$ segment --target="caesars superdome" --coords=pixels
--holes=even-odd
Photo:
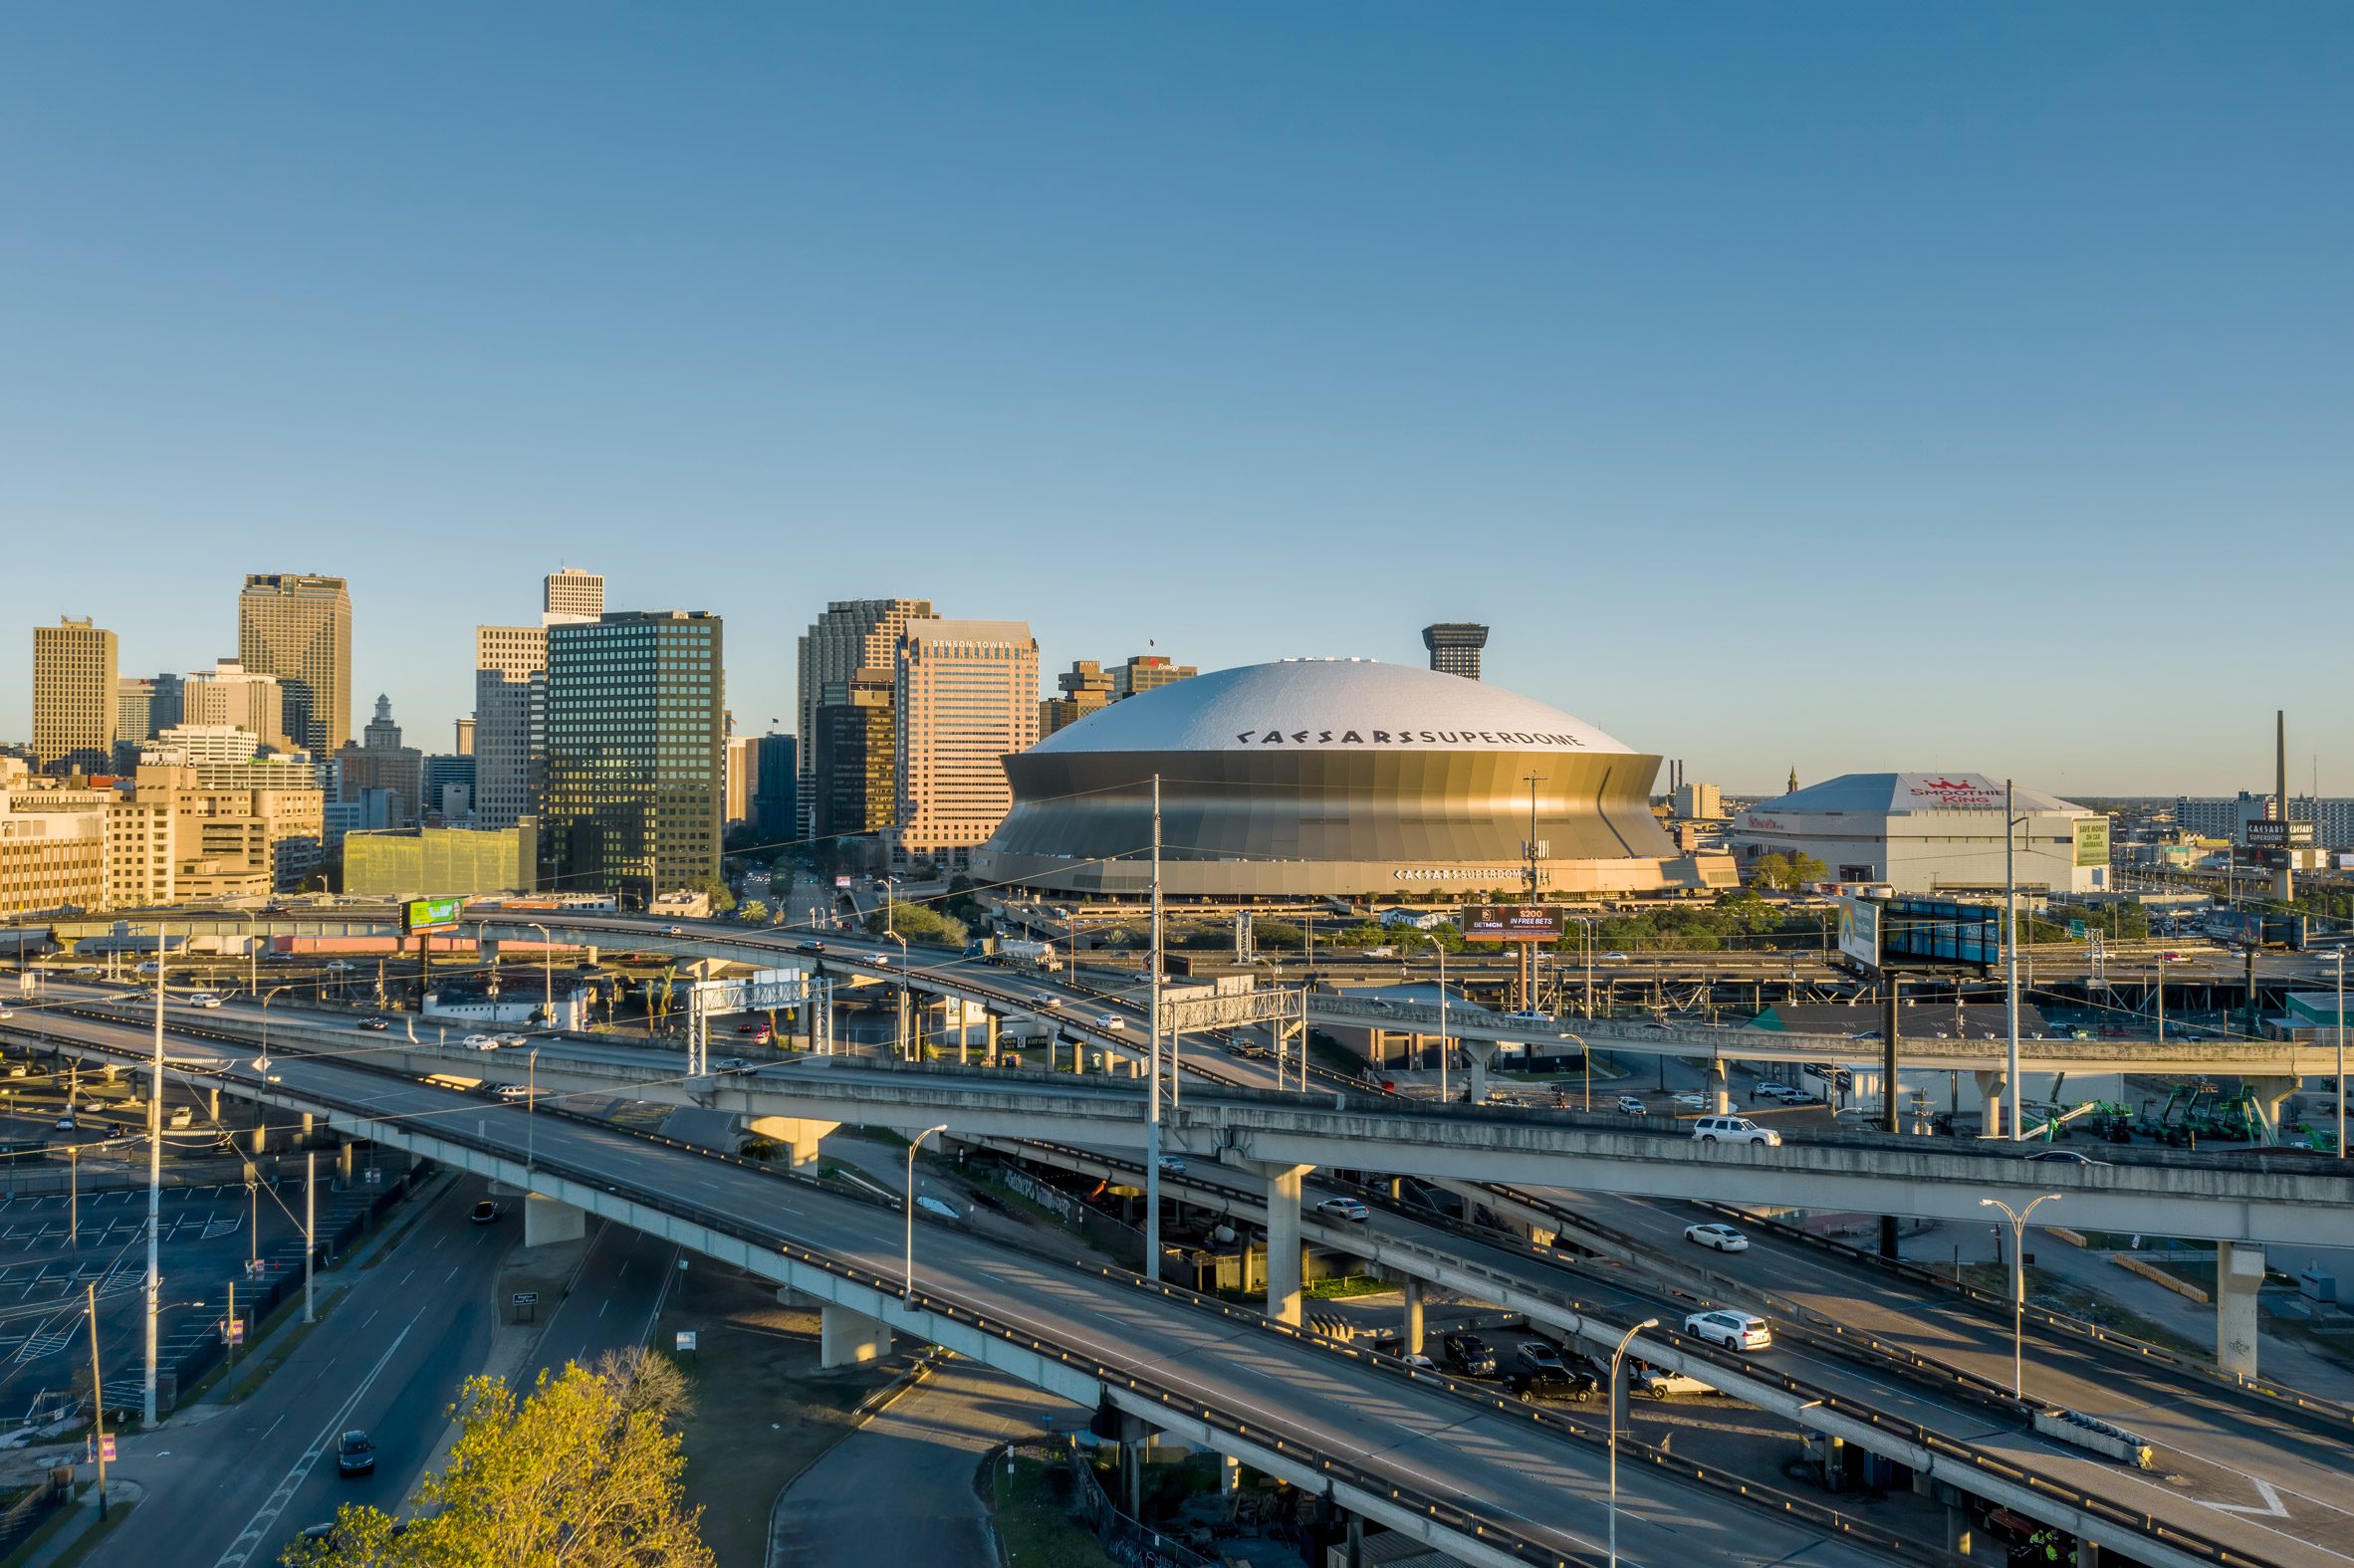
[[[1357,660],[1294,660],[1212,672],[1113,703],[1005,761],[1014,802],[996,833],[973,857],[976,879],[1054,893],[1136,896],[1147,890],[1152,779],[1160,778],[1163,896],[1178,899],[1411,898],[1526,893],[1525,840],[1536,838],[1541,893],[1648,892],[1732,884],[1729,857],[1680,854],[1647,804],[1661,758],[1637,753],[1592,726],[1532,699],[1455,675]]]

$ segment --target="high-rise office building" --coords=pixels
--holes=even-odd
[[[816,780],[817,801],[805,803],[805,813],[814,815],[813,834],[823,840],[882,832],[895,820],[897,780],[894,678],[888,667],[856,670],[848,680],[830,683],[824,689],[814,723],[814,764],[802,776]]]
[[[182,722],[184,684],[176,674],[151,677],[119,677],[117,684],[117,747],[134,746],[151,738],[157,731]]]
[[[1148,691],[1196,676],[1198,667],[1177,665],[1167,656],[1140,655],[1132,656],[1111,672],[1111,699],[1121,701]]]
[[[602,575],[566,567],[544,577],[542,625],[583,623],[597,620],[604,612],[604,579]]]
[[[688,888],[719,875],[725,757],[723,642],[721,618],[701,611],[608,612],[596,621],[549,626],[545,726],[545,801],[540,830],[556,892],[611,892],[642,908],[658,894]]]
[[[752,804],[754,827],[764,845],[775,847],[800,837],[798,803],[798,739],[795,735],[773,733],[754,738],[757,773]]]
[[[252,732],[268,747],[287,749],[297,745],[287,729],[285,686],[274,676],[245,670],[239,660],[220,659],[210,672],[193,672],[182,685],[182,720],[191,725],[231,726]]]
[[[1480,680],[1482,651],[1489,635],[1489,626],[1477,623],[1435,623],[1423,627],[1422,635],[1429,657],[1430,670],[1476,680]]]
[[[422,760],[421,779],[425,813],[428,818],[437,813],[443,817],[445,825],[472,825],[476,758],[463,754],[427,754]]]
[[[923,618],[910,620],[899,639],[894,688],[897,764],[896,820],[890,834],[894,861],[901,865],[927,859],[954,869],[968,865],[971,850],[986,840],[1002,820],[1013,798],[1001,760],[1038,742],[1039,650],[1026,622]]]
[[[424,801],[422,752],[401,744],[401,729],[391,718],[388,698],[379,694],[373,719],[365,726],[361,744],[343,746],[336,754],[337,799],[348,802],[362,799],[368,790],[384,790],[391,796],[388,827],[403,828],[419,822]]]
[[[549,630],[538,626],[477,626],[475,637],[476,688],[472,740],[476,764],[474,808],[477,826],[502,830],[535,813],[541,783],[535,744],[537,710],[543,698]]]
[[[1107,706],[1112,699],[1113,677],[1095,660],[1078,660],[1055,678],[1061,696],[1043,699],[1040,704],[1040,737],[1053,734]]]
[[[816,711],[827,686],[847,683],[862,669],[892,669],[899,637],[910,619],[933,615],[930,600],[893,598],[832,601],[798,642],[797,732],[807,743],[815,734]],[[816,749],[814,743],[801,748],[800,807],[806,829],[814,824],[820,790],[815,775]]]
[[[304,574],[248,574],[239,599],[239,660],[244,671],[276,677],[284,687],[285,730],[296,746],[323,760],[351,740],[352,663],[351,659],[352,605],[347,583],[342,577]]]
[[[116,634],[85,619],[62,618],[57,626],[37,626],[34,631],[32,748],[44,768],[51,773],[103,773],[111,767],[118,730],[118,651]]]
[[[759,782],[759,758],[756,748],[756,738],[730,736],[726,743],[723,820],[728,827],[751,823],[752,803]]]
[[[454,720],[454,755],[470,757],[475,753],[475,718],[467,717]]]

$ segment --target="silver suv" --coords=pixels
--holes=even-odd
[[[1779,1134],[1745,1117],[1726,1115],[1711,1115],[1697,1118],[1694,1124],[1694,1139],[1706,1143],[1743,1143],[1778,1147],[1782,1141]]]

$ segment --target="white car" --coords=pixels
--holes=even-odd
[[[1098,1028],[1109,1031],[1124,1031],[1126,1023],[1122,1016],[1112,1013],[1098,1014],[1094,1020]]]
[[[1355,1198],[1335,1197],[1320,1201],[1315,1206],[1315,1213],[1356,1223],[1366,1223],[1369,1219],[1369,1208]]]
[[[1622,1095],[1618,1098],[1616,1107],[1619,1113],[1636,1116],[1647,1116],[1647,1107],[1644,1101],[1633,1095]]]
[[[500,1048],[500,1040],[495,1036],[477,1033],[467,1035],[461,1043],[467,1048],[482,1051],[492,1051]]]
[[[1777,1132],[1764,1127],[1743,1116],[1705,1116],[1695,1120],[1693,1138],[1704,1143],[1743,1143],[1778,1147],[1783,1141]]]
[[[1688,1226],[1682,1233],[1687,1241],[1721,1251],[1744,1251],[1750,1247],[1748,1236],[1734,1227],[1721,1223],[1705,1223]]]
[[[505,1084],[499,1086],[495,1091],[498,1099],[511,1103],[523,1100],[529,1097],[530,1091],[526,1085]]]
[[[186,1000],[188,1006],[201,1008],[216,1008],[222,1007],[222,1000],[218,995],[206,992],[198,992],[189,994]]]
[[[1804,1091],[1776,1082],[1766,1082],[1758,1085],[1753,1091],[1753,1098],[1766,1100],[1786,1102],[1804,1095]]]
[[[1034,995],[1033,1001],[1039,1006],[1050,1008],[1060,1008],[1062,1005],[1061,998],[1051,993],[1041,992]]]
[[[1673,1102],[1679,1108],[1694,1110],[1704,1110],[1708,1108],[1708,1100],[1703,1094],[1686,1092],[1675,1094]]]
[[[1730,1349],[1745,1351],[1769,1348],[1772,1343],[1770,1329],[1765,1320],[1750,1314],[1730,1309],[1719,1309],[1692,1314],[1684,1320],[1684,1333],[1707,1343],[1718,1344]]]

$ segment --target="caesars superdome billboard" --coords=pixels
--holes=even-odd
[[[1212,672],[1112,704],[1004,762],[1015,801],[996,834],[975,854],[975,874],[1048,892],[1136,895],[1146,888],[1152,779],[1161,781],[1163,894],[1182,899],[1522,894],[1532,789],[1542,891],[1559,893],[1731,885],[1729,858],[1680,856],[1647,806],[1659,763],[1579,720],[1530,698],[1456,676],[1365,661],[1296,660]]]

